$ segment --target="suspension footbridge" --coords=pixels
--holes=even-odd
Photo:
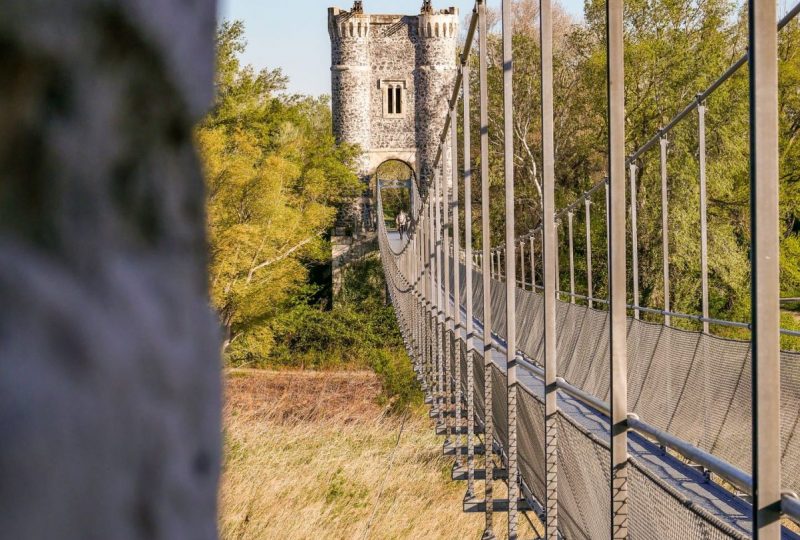
[[[376,190],[378,241],[391,301],[438,433],[444,436],[443,453],[453,457],[453,478],[465,481],[464,511],[485,513],[485,539],[494,538],[497,513],[507,521],[509,538],[518,538],[520,518],[532,519],[543,538],[632,538],[643,539],[732,538],[796,539],[800,530],[800,353],[780,350],[780,335],[798,335],[780,327],[778,208],[778,88],[777,35],[800,11],[797,5],[778,22],[774,1],[750,0],[749,49],[640,147],[625,153],[623,0],[607,1],[608,175],[568,206],[556,208],[553,91],[553,11],[549,0],[540,0],[542,211],[538,227],[520,235],[515,223],[512,14],[510,2],[502,2],[503,127],[505,242],[492,246],[490,233],[488,35],[486,2],[476,1],[462,50],[446,86],[438,89],[418,73],[433,69],[426,65],[415,70],[416,121],[405,125],[417,141],[407,157],[374,146],[368,129],[390,129],[365,117],[367,137],[347,123],[347,114],[368,114],[347,101],[363,73],[369,88],[369,40],[378,35],[387,40],[403,21],[365,15],[360,1],[351,12],[330,11],[330,33],[334,44],[334,115],[339,139],[365,144],[370,161],[393,158],[415,161],[410,232],[404,237],[387,227],[380,180]],[[706,175],[706,100],[746,65],[750,79],[750,184],[752,312],[749,321],[710,317]],[[686,203],[669,198],[667,145],[676,127],[695,124],[698,167],[701,281],[698,313],[684,313],[670,306],[669,206]],[[656,163],[661,175],[663,306],[644,305],[640,289],[637,176],[644,162]],[[454,10],[435,12],[427,1],[409,34],[429,52],[439,40],[452,40]],[[384,119],[404,115],[406,81],[381,81]],[[471,61],[478,56],[480,154],[472,157]],[[365,63],[359,71],[342,65],[361,46]],[[732,339],[714,331],[717,327],[746,330],[750,339]],[[592,223],[605,223],[605,241],[593,247]],[[605,264],[602,296],[592,269]],[[582,251],[574,247],[578,234],[586,235]],[[441,117],[420,121],[437,109]],[[586,282],[576,283],[578,265]],[[441,45],[440,54],[455,53]]]

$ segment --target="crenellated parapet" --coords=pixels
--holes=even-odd
[[[362,13],[342,11],[338,8],[330,8],[329,27],[329,34],[332,39],[347,40],[359,40],[369,38],[370,16]]]
[[[423,12],[418,17],[417,34],[423,38],[431,38],[452,39],[457,38],[459,29],[458,11],[455,7],[450,9],[429,13]]]

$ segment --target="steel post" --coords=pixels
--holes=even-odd
[[[709,296],[708,273],[708,241],[707,218],[707,196],[706,163],[705,103],[701,102],[698,107],[699,171],[699,187],[701,238],[701,303],[703,320],[703,332],[709,334]]]
[[[444,282],[442,244],[443,246],[442,215],[441,205],[443,198],[443,173],[440,163],[435,172],[436,191],[434,199],[435,237],[435,293],[437,311],[435,324],[436,328],[436,357],[439,405],[438,410],[438,425],[446,427],[444,413],[447,406],[445,401],[446,393],[444,370],[444,330],[445,319],[443,286]]]
[[[604,186],[605,194],[605,206],[606,228],[606,254],[607,276],[608,285],[607,292],[610,300],[610,263],[611,265],[610,256],[610,234],[611,236],[610,227],[610,197],[608,177],[607,179],[606,177]]]
[[[585,216],[586,238],[586,252],[587,274],[587,300],[589,308],[593,308],[592,257],[591,248],[592,244],[591,237],[591,201],[588,196],[585,199]]]
[[[513,53],[512,49],[513,21],[511,0],[502,0],[503,83],[504,135],[503,141],[504,155],[505,211],[505,245],[507,250],[505,254],[506,296],[506,345],[508,425],[508,448],[506,449],[508,474],[508,540],[518,540],[518,504],[519,494],[516,429],[517,384],[516,325],[516,261],[513,251],[515,243],[514,159],[513,100]]]
[[[429,280],[428,301],[430,309],[428,314],[429,322],[428,326],[429,346],[429,387],[431,390],[432,398],[436,408],[438,408],[438,388],[436,385],[438,378],[436,377],[438,366],[436,356],[437,346],[436,335],[437,337],[435,321],[437,316],[436,309],[436,280],[434,264],[435,262],[435,236],[434,209],[433,211],[436,190],[435,187],[436,183],[434,178],[434,184],[429,191],[430,194],[428,204],[428,228],[427,226],[428,248],[427,256],[428,262],[428,274]]]
[[[457,126],[458,116],[455,102],[451,114],[451,147],[452,161],[451,172],[452,176],[451,207],[453,236],[452,245],[453,257],[452,261],[453,275],[453,300],[454,304],[453,315],[453,352],[454,392],[456,461],[459,465],[463,464],[461,449],[462,436],[460,432],[462,426],[461,409],[462,388],[461,381],[461,311],[460,288],[460,273],[461,269],[460,258],[459,195],[458,178],[459,174],[458,159],[458,145]]]
[[[466,304],[466,330],[467,408],[467,466],[468,470],[466,499],[472,499],[475,495],[474,481],[475,477],[474,451],[474,373],[473,358],[474,354],[473,291],[473,263],[472,216],[472,181],[471,148],[470,95],[470,69],[467,61],[463,65],[463,150],[464,174],[464,209],[465,261],[470,261],[465,270]]]
[[[639,281],[638,231],[638,213],[637,190],[637,166],[632,162],[629,169],[630,170],[631,224],[632,263],[632,280],[633,294],[634,314],[635,319],[640,319],[640,311],[638,307],[640,304]]]
[[[530,260],[531,268],[530,266],[531,276],[531,289],[535,294],[536,290],[536,274],[535,251],[534,236],[532,233],[529,239],[530,247]]]
[[[750,183],[752,294],[752,393],[753,427],[752,440],[754,535],[755,540],[778,540],[781,535],[781,475],[780,372],[780,294],[779,269],[780,255],[779,236],[779,160],[778,71],[776,19],[776,3],[772,0],[749,0],[750,149]]]
[[[453,342],[451,333],[453,325],[453,312],[450,299],[452,286],[452,280],[450,250],[450,212],[451,208],[450,201],[451,187],[444,176],[445,169],[444,148],[442,154],[443,158],[440,164],[442,170],[440,200],[442,215],[441,233],[442,239],[441,253],[442,261],[444,290],[442,294],[443,298],[444,323],[442,328],[443,346],[443,356],[444,402],[445,444],[450,443],[456,418],[451,418],[453,388],[451,376],[451,360],[453,356]]]
[[[555,254],[554,258],[555,272],[555,298],[560,301],[561,297],[561,287],[560,264],[560,230],[561,224],[560,220],[556,219],[554,229],[555,233],[554,244]]]
[[[663,290],[664,294],[664,311],[670,312],[670,274],[669,251],[668,188],[667,161],[667,151],[668,141],[666,137],[660,138],[660,161],[661,183],[662,247]],[[665,314],[664,323],[667,327],[671,325],[671,317]]]
[[[493,442],[494,438],[492,397],[492,369],[493,343],[492,339],[493,325],[491,305],[491,280],[487,273],[483,272],[483,291],[484,387],[485,495],[485,527],[482,540],[493,540],[495,537],[493,529]],[[488,80],[488,44],[487,18],[485,1],[478,0],[479,22],[479,68],[480,104],[481,192],[482,242],[483,258],[492,264],[490,222],[489,153]]]
[[[555,220],[555,172],[553,84],[552,13],[551,0],[540,0],[540,23],[542,110],[543,190],[542,242],[543,260],[543,312],[545,415],[545,513],[545,536],[549,539],[558,539],[558,456],[557,387],[556,383],[557,371],[556,307],[558,285],[557,260],[557,232]]]
[[[573,225],[573,212],[569,211],[568,214],[568,233],[569,261],[570,283],[570,303],[575,304],[575,280],[574,257]]]
[[[607,188],[609,213],[609,286],[611,326],[610,330],[611,376],[611,487],[610,491],[611,513],[611,539],[628,539],[628,466],[627,433],[627,354],[626,332],[627,328],[626,303],[626,217],[624,107],[624,43],[623,0],[608,0],[606,8],[607,21],[608,73],[607,77],[609,122],[608,121],[609,167]]]

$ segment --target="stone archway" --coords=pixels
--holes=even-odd
[[[382,189],[382,195],[385,217],[391,221],[401,210],[413,216],[413,206],[417,191],[417,176],[412,166],[407,162],[396,159],[390,159],[380,164],[376,169],[371,180],[372,193],[376,193],[376,189]],[[392,224],[386,223],[391,228]]]

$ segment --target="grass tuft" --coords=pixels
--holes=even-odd
[[[441,454],[442,439],[434,435],[431,420],[416,406],[392,415],[388,405],[380,405],[381,383],[372,372],[269,372],[240,370],[226,379],[225,432],[225,464],[220,495],[219,528],[223,539],[357,539],[361,538],[380,539],[417,538],[436,539],[479,538],[483,530],[484,515],[460,512],[466,485],[449,480],[452,461]],[[504,532],[505,514],[496,515],[496,533]]]

